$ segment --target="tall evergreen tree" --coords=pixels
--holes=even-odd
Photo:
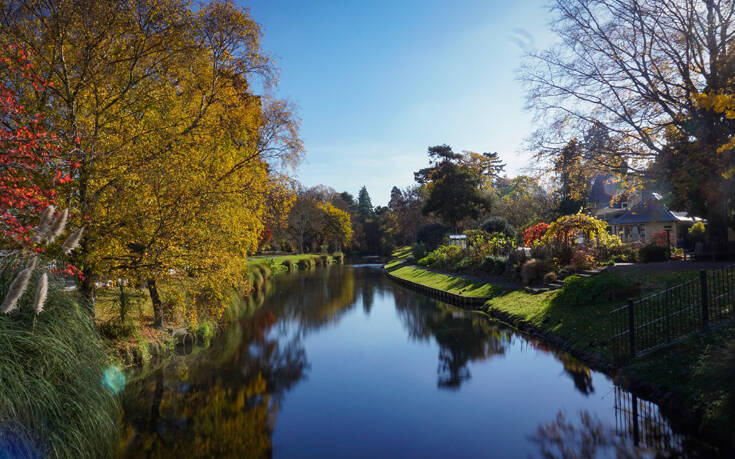
[[[357,212],[360,217],[364,218],[368,218],[374,216],[374,211],[369,194],[365,186],[360,189],[358,196]]]

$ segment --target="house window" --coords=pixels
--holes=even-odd
[[[639,229],[640,239],[641,242],[645,242],[646,240],[646,232],[645,225],[639,225]]]
[[[628,207],[628,203],[626,202],[621,202],[621,206],[623,209],[627,209]]]

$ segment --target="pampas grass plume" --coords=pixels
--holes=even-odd
[[[19,273],[10,285],[8,292],[3,302],[0,306],[0,313],[8,313],[15,309],[18,301],[25,291],[27,287],[33,271],[36,267],[37,259],[34,258],[30,266],[19,272]]]
[[[52,218],[55,212],[55,206],[50,205],[42,212],[38,226],[34,228],[34,234],[31,239],[33,243],[37,243],[46,237],[49,230],[52,222]]]
[[[48,288],[48,275],[44,272],[39,280],[36,291],[36,294],[33,308],[36,315],[40,314],[43,310],[47,298]]]
[[[68,254],[78,247],[80,241],[83,233],[84,227],[82,227],[67,237],[65,241],[62,246],[63,253]]]
[[[51,243],[62,233],[66,225],[68,216],[68,209],[64,209],[53,221],[52,225],[51,225],[48,237],[48,242]]]

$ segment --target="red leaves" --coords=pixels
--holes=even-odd
[[[21,45],[9,44],[0,48],[0,118],[4,121],[0,125],[0,234],[11,237],[22,245],[30,245],[26,234],[31,228],[23,223],[28,216],[37,214],[54,201],[56,193],[51,186],[55,184],[63,184],[71,181],[71,175],[62,171],[70,166],[58,158],[62,145],[58,138],[44,128],[42,115],[36,114],[29,114],[21,103],[16,89],[28,83],[35,91],[43,91],[49,84],[32,73],[33,65],[29,59],[29,53]]]
[[[529,245],[536,241],[541,239],[546,233],[549,227],[549,224],[541,222],[523,231],[523,237],[525,245]]]

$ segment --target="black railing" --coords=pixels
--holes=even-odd
[[[610,341],[611,353],[617,362],[660,347],[696,331],[707,329],[711,325],[735,316],[735,265],[724,268],[713,271],[700,271],[699,279],[694,279],[634,301],[630,300],[627,305],[611,311],[611,318],[613,326],[613,335]]]
[[[657,405],[639,398],[616,386],[615,391],[615,410],[616,432],[621,437],[632,440],[636,447],[652,448],[659,451],[672,452],[682,452],[683,437],[674,432],[665,418],[661,414]]]

